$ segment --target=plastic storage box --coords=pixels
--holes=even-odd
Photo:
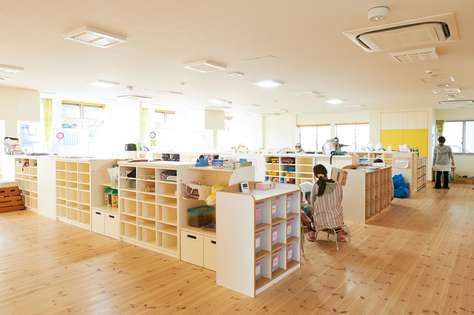
[[[292,236],[294,232],[293,230],[294,228],[294,224],[295,220],[294,219],[287,221],[287,228],[286,232],[287,236]]]
[[[272,241],[272,245],[274,245],[280,242],[280,226],[281,224],[278,225],[272,228],[272,238],[271,236]]]
[[[193,227],[202,227],[208,225],[212,223],[215,223],[215,209],[214,207],[206,206],[200,206],[202,207],[190,208],[187,210],[188,214],[188,224]]]
[[[265,205],[264,203],[260,203],[256,204],[256,212],[255,216],[256,224],[262,224],[264,220],[263,216]]]
[[[273,272],[277,271],[280,267],[281,262],[280,261],[281,257],[280,252],[282,251],[279,251],[272,255],[271,262],[271,268],[272,272]]]
[[[264,235],[265,231],[261,231],[257,233],[256,232],[255,245],[255,252],[261,252],[259,251],[263,250],[264,240]]]
[[[264,261],[263,259],[261,260],[256,262],[255,269],[255,279],[258,280],[262,278],[264,266]]]

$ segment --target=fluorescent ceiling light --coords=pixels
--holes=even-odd
[[[224,99],[209,99],[208,102],[209,104],[218,105],[227,104],[231,104],[232,102],[228,100]]]
[[[84,44],[89,45],[100,48],[108,48],[117,45],[126,41],[126,37],[121,35],[116,34],[100,30],[99,29],[87,26],[84,26],[69,33],[65,35],[65,39],[75,41]]]
[[[0,70],[1,72],[12,73],[18,73],[24,71],[24,68],[22,67],[7,65],[0,65]]]
[[[126,95],[121,95],[117,96],[118,99],[123,100],[134,100],[136,101],[149,100],[153,98],[151,96],[143,95],[132,94],[128,94]]]
[[[205,60],[198,60],[200,61],[191,62],[184,65],[184,68],[188,70],[196,71],[202,73],[206,73],[225,70],[226,69],[226,65],[219,63],[211,61]]]
[[[264,80],[256,82],[255,81],[254,85],[264,88],[274,88],[279,87],[284,84],[282,83],[284,82],[273,80]]]
[[[229,77],[237,78],[242,77],[245,75],[243,74],[245,73],[236,71],[234,72],[229,72],[227,73]]]
[[[330,99],[325,102],[332,105],[337,105],[345,103],[344,102],[344,100],[336,98],[334,99]]]
[[[95,86],[95,87],[110,88],[114,87],[119,86],[119,83],[111,81],[101,80],[97,80],[93,82],[91,82],[91,85]]]

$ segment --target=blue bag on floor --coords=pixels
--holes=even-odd
[[[408,198],[410,193],[408,182],[407,184],[401,174],[395,174],[393,177],[394,193],[394,197],[397,198]]]

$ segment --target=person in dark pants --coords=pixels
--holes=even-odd
[[[451,171],[451,167],[455,166],[453,154],[450,146],[445,145],[446,139],[441,135],[438,139],[438,144],[435,148],[434,152],[433,169],[436,173],[435,189],[449,189],[449,172]],[[441,180],[443,176],[443,186],[441,186]]]

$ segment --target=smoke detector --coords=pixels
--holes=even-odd
[[[72,31],[65,35],[65,39],[100,48],[108,48],[122,43],[126,41],[126,37],[124,36],[108,32],[94,28],[89,26],[85,26],[78,29]]]
[[[185,69],[195,71],[202,73],[208,73],[218,71],[222,71],[226,69],[226,65],[219,63],[207,60],[200,60],[194,62],[186,63],[184,66]]]
[[[375,6],[377,7],[373,7],[368,10],[368,19],[375,22],[383,20],[389,13],[390,12],[390,8],[387,6]]]

